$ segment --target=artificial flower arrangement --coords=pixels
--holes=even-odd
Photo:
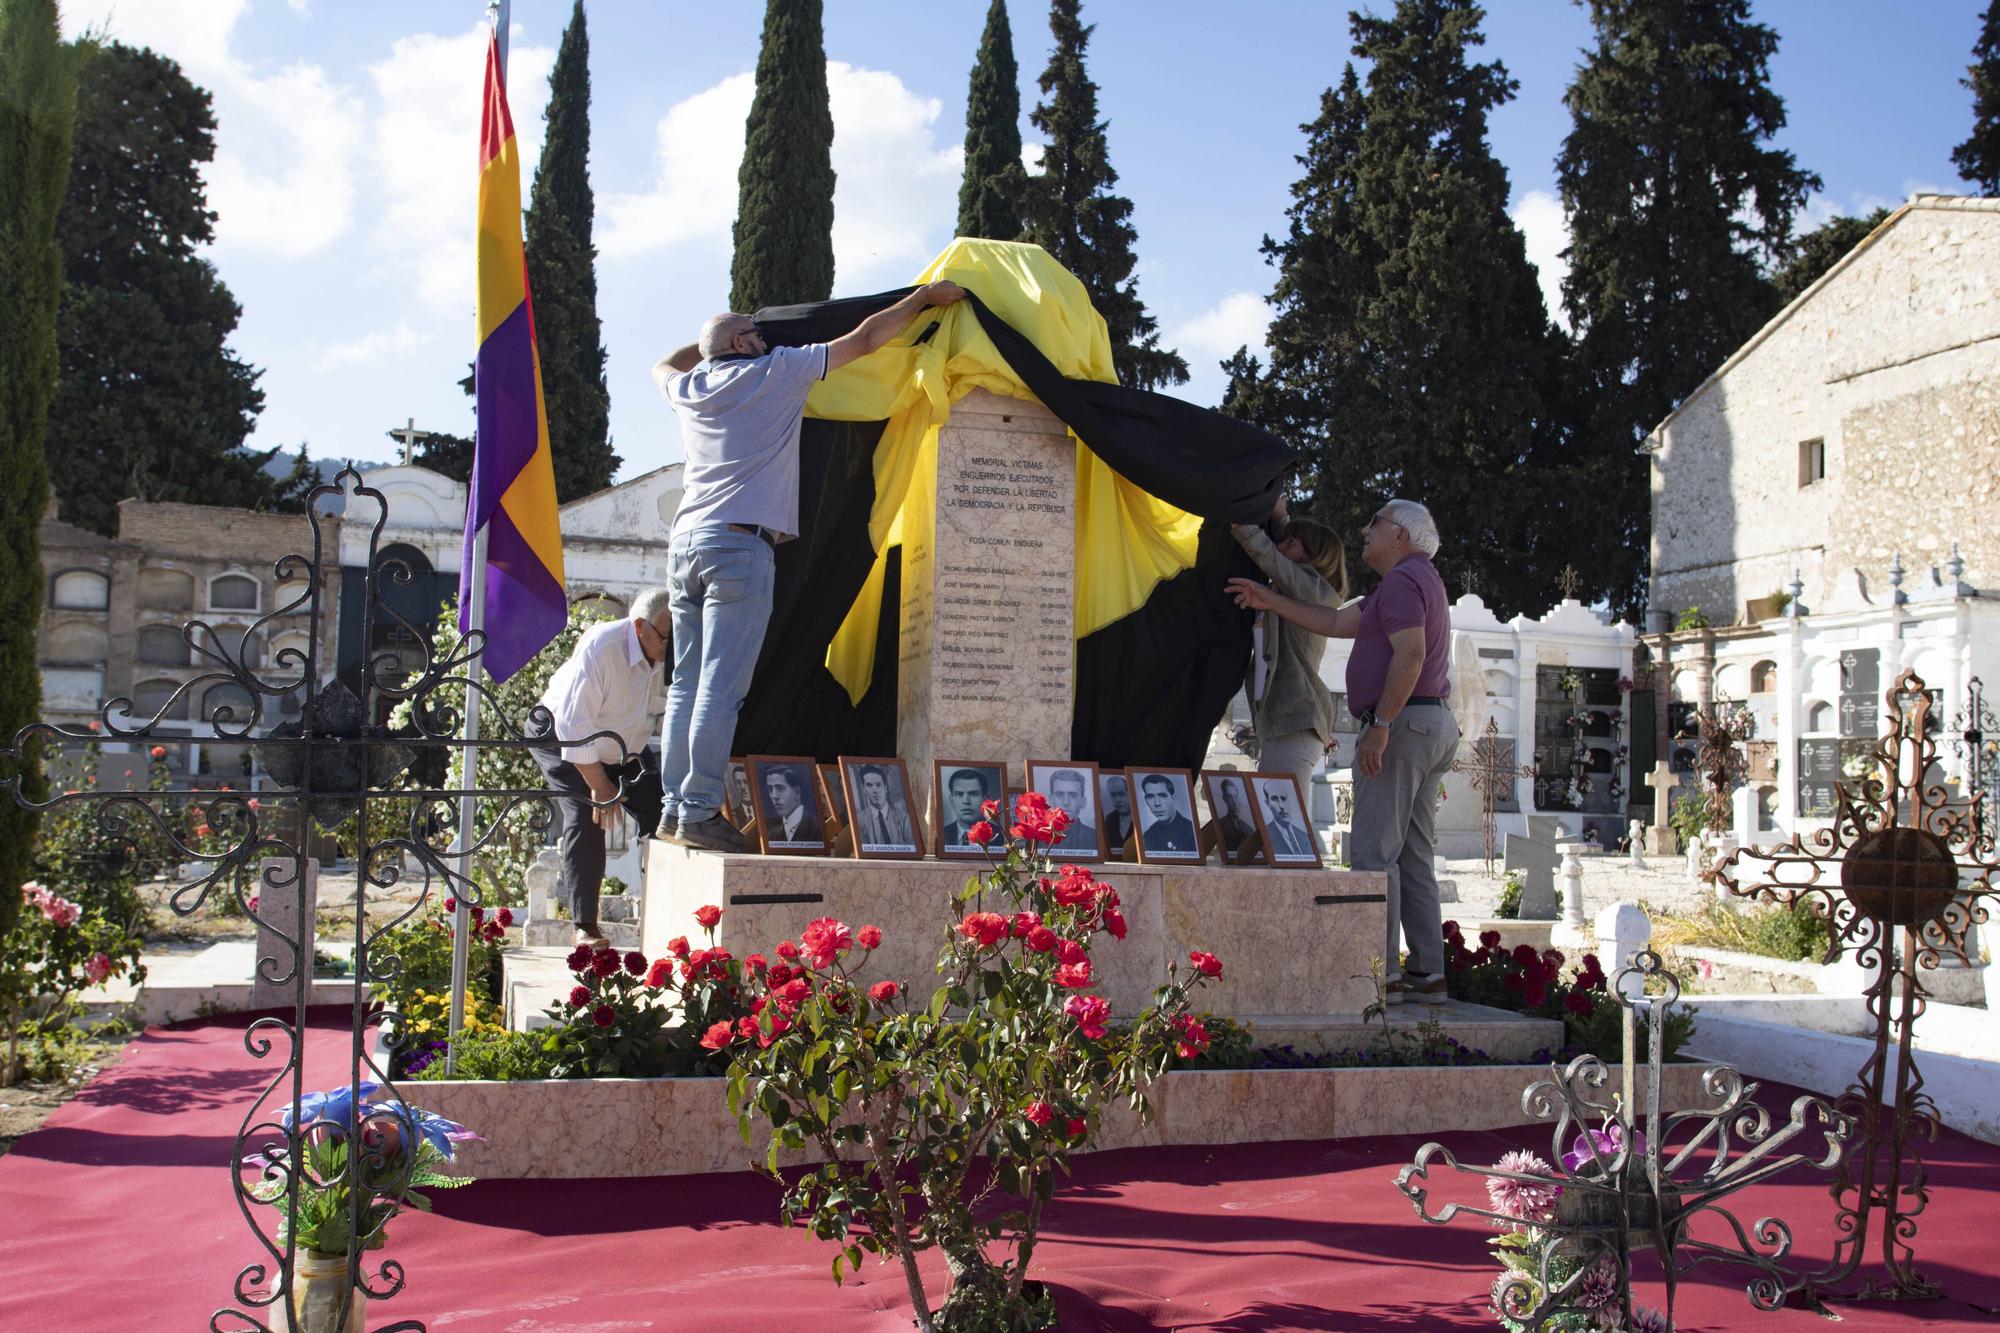
[[[1144,1116],[1144,1088],[1178,1054],[1191,1059],[1207,1046],[1208,1034],[1187,1008],[1193,990],[1223,972],[1220,960],[1196,949],[1185,973],[1172,966],[1150,1005],[1113,1027],[1112,1006],[1098,993],[1091,950],[1101,937],[1127,934],[1116,891],[1080,865],[1054,866],[1043,853],[1063,835],[1069,816],[1034,792],[1017,798],[1006,836],[995,827],[1003,808],[989,800],[970,838],[990,850],[991,866],[956,895],[937,969],[941,983],[925,997],[900,979],[861,980],[882,932],[823,917],[774,949],[775,958],[723,963],[748,998],[741,1018],[715,1017],[703,1034],[703,1045],[732,1056],[727,1093],[747,1143],[754,1118],[769,1122],[771,1140],[761,1168],[785,1184],[783,1216],[840,1247],[831,1267],[837,1281],[870,1253],[900,1264],[922,1333],[978,1329],[1000,1333],[1054,1327],[1056,1311],[1045,1287],[1026,1279],[1044,1209],[1071,1154],[1088,1144],[1110,1099],[1123,1098]],[[935,1308],[918,1274],[917,1255],[932,1247],[944,1250],[951,1286]],[[779,1176],[780,1152],[811,1147],[825,1164]]]

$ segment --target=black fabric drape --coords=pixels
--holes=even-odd
[[[1145,491],[1204,518],[1195,566],[1160,584],[1139,610],[1079,641],[1071,755],[1107,765],[1196,766],[1243,675],[1250,651],[1252,618],[1231,603],[1222,589],[1231,573],[1256,573],[1228,533],[1230,522],[1260,522],[1269,515],[1295,454],[1276,435],[1165,395],[1063,377],[1033,343],[985,307],[974,293],[969,298],[984,330],[1028,389],[1108,465]],[[890,564],[871,688],[857,709],[824,665],[825,651],[865,580],[874,557],[866,532],[874,500],[872,457],[884,423],[838,423],[807,419],[801,441],[801,537],[779,548],[773,616],[735,735],[737,753],[809,754],[829,762],[839,753],[894,754],[896,736],[898,563]],[[837,338],[912,289],[759,311],[755,323],[771,345],[800,345]]]

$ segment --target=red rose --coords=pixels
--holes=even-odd
[[[651,964],[644,978],[645,984],[651,988],[658,989],[669,984],[673,975],[673,961],[668,958],[659,958]]]
[[[1052,930],[1045,926],[1038,925],[1028,933],[1023,942],[1024,947],[1037,953],[1048,953],[1056,947],[1058,938]]]
[[[1214,979],[1221,978],[1223,970],[1222,963],[1214,955],[1199,951],[1190,951],[1188,960],[1203,976]]]
[[[761,954],[753,953],[744,960],[745,967],[754,974],[762,974],[769,965],[767,959]]]
[[[759,1025],[756,1017],[744,1016],[737,1019],[736,1028],[738,1035],[745,1039],[755,1039],[759,1033]]]
[[[572,1008],[580,1008],[587,1004],[592,997],[592,993],[588,987],[581,985],[576,985],[569,994],[569,1003]]]
[[[701,1047],[712,1050],[721,1050],[733,1040],[733,1031],[731,1023],[725,1020],[714,1023],[705,1032],[700,1042]]]
[[[163,760],[166,756],[166,750],[164,746],[160,745],[154,745],[150,751],[151,758],[155,760]]]
[[[592,1021],[598,1028],[609,1028],[615,1024],[617,1017],[615,1009],[607,1004],[599,1004],[592,1012]]]
[[[690,947],[686,937],[675,937],[668,942],[667,952],[678,959],[685,959],[689,956]]]
[[[589,945],[579,945],[567,956],[566,963],[568,969],[574,972],[581,972],[586,970],[591,966],[591,962],[594,952]]]
[[[455,912],[457,907],[457,901],[455,897],[449,897],[444,900],[443,906],[443,910],[447,912]]]
[[[1023,938],[1042,923],[1039,914],[1031,911],[1021,911],[1014,915],[1010,928],[1011,934],[1018,938]]]
[[[774,951],[781,957],[789,961],[795,961],[800,956],[798,946],[789,940],[779,942]]]
[[[1056,900],[1060,905],[1076,907],[1088,906],[1096,902],[1099,894],[1099,887],[1092,874],[1087,868],[1073,864],[1065,867],[1059,879],[1051,886]]]
[[[976,912],[966,915],[960,924],[959,931],[967,938],[975,941],[983,948],[992,948],[1007,935],[1009,925],[1005,917],[993,912]]]
[[[1109,1002],[1101,996],[1074,995],[1065,1000],[1064,1011],[1076,1021],[1083,1036],[1093,1040],[1103,1038],[1110,1015]]]
[[[981,812],[985,819],[997,818],[1000,814],[1001,802],[997,799],[987,799],[982,803]]]
[[[811,995],[810,983],[803,976],[787,982],[784,986],[776,988],[770,993],[774,1003],[783,1014],[788,1016],[797,1012]]]
[[[893,1000],[901,992],[898,983],[892,980],[884,980],[876,983],[868,989],[869,998],[876,1004],[886,1004]]]
[[[882,938],[881,930],[873,925],[864,925],[855,934],[855,940],[863,949],[872,951],[880,946]]]
[[[1512,949],[1511,958],[1515,963],[1525,968],[1538,966],[1540,962],[1540,955],[1531,945],[1522,944]]]
[[[971,843],[983,847],[991,844],[997,835],[994,826],[985,819],[974,822],[967,830],[967,838]]]
[[[1090,964],[1087,960],[1080,963],[1059,965],[1053,977],[1057,985],[1073,989],[1084,989],[1090,987],[1093,983]]]
[[[1127,936],[1127,924],[1118,909],[1114,907],[1105,909],[1103,916],[1103,926],[1115,939],[1122,940]]]
[[[1572,989],[1565,997],[1565,1007],[1569,1012],[1582,1016],[1589,1016],[1594,1010],[1595,1004],[1585,991]]]
[[[1088,1132],[1088,1124],[1086,1119],[1081,1117],[1074,1117],[1069,1120],[1068,1127],[1068,1135],[1072,1138],[1079,1138]]]
[[[647,968],[647,959],[642,952],[635,950],[625,953],[623,960],[624,968],[631,975],[637,977],[645,975]]]
[[[594,951],[591,963],[592,970],[598,977],[609,977],[617,974],[621,967],[621,960],[616,950],[608,948],[601,948]]]
[[[782,963],[769,968],[767,979],[767,985],[772,988],[782,986],[798,973],[798,969]]]
[[[1210,1042],[1210,1035],[1202,1023],[1189,1015],[1183,1014],[1175,1018],[1172,1025],[1180,1034],[1178,1053],[1183,1059],[1194,1059],[1207,1049]]]
[[[721,908],[713,905],[706,905],[697,909],[694,914],[698,924],[705,930],[713,930],[719,922],[723,913]]]
[[[1047,1101],[1036,1101],[1027,1107],[1023,1113],[1025,1119],[1036,1126],[1046,1126],[1051,1122],[1055,1114],[1052,1106]]]
[[[469,906],[469,915],[472,921],[476,923],[483,922],[484,916],[484,909],[479,906]]]
[[[1479,938],[1482,949],[1497,950],[1501,942],[1502,937],[1500,932],[1496,930],[1482,931]]]
[[[774,1014],[770,1017],[768,1032],[761,1027],[755,1032],[760,1048],[767,1048],[780,1036],[790,1029],[791,1023],[781,1014]]]
[[[801,945],[813,966],[820,968],[830,967],[838,954],[845,951],[851,946],[852,932],[846,924],[832,917],[823,917],[810,922],[801,935]]]
[[[505,928],[510,927],[514,924],[514,918],[510,909],[502,907],[499,911],[497,919],[501,927]]]
[[[1458,938],[1462,940],[1462,929],[1455,920],[1447,920],[1443,922],[1442,929],[1444,937],[1448,939]]]
[[[1056,947],[1056,953],[1060,962],[1067,964],[1087,964],[1089,960],[1087,950],[1074,939],[1060,939]]]

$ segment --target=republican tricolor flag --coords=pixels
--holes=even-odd
[[[461,568],[459,624],[462,632],[479,625],[488,636],[481,664],[494,681],[505,681],[563,629],[567,618],[562,549],[547,420],[526,268],[521,217],[520,152],[508,112],[497,34],[489,39],[482,120],[478,198],[477,271],[476,438]],[[484,605],[475,623],[472,591],[480,530],[485,530]]]

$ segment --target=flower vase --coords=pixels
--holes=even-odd
[[[365,1333],[367,1296],[358,1286],[350,1286],[346,1254],[328,1254],[302,1249],[295,1253],[291,1301],[278,1303],[275,1308],[274,1333]],[[342,1301],[346,1299],[346,1310],[342,1318]]]

